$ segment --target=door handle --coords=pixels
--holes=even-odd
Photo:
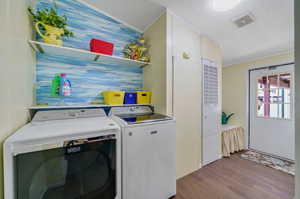
[[[158,131],[151,131],[150,134],[153,135],[158,133]]]

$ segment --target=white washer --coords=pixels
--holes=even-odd
[[[26,125],[6,140],[4,144],[4,165],[5,199],[46,199],[53,198],[58,199],[93,198],[109,199],[113,198],[117,199],[121,199],[121,154],[120,127],[111,119],[106,116],[104,110],[100,109],[75,109],[71,110],[58,110],[40,111],[36,113],[31,123]]]
[[[154,113],[150,106],[134,106],[130,107],[112,107],[110,114],[115,121],[121,126],[122,132],[122,199],[164,199],[171,198],[176,195],[176,143],[175,120],[171,117]]]

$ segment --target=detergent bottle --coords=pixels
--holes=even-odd
[[[51,92],[51,96],[56,97],[54,96],[59,96],[60,90],[60,74],[55,74],[54,78],[52,80]]]
[[[60,96],[70,96],[71,94],[71,82],[66,78],[66,74],[65,73],[61,73],[60,80],[60,93],[59,91]]]

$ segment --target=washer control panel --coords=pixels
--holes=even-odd
[[[144,114],[153,113],[153,111],[151,107],[152,106],[143,105],[145,106],[132,106],[116,107],[112,107],[110,111],[109,115],[113,115],[126,114]]]

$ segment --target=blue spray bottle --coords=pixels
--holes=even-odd
[[[71,82],[66,78],[66,74],[65,73],[61,73],[60,82],[60,96],[70,96],[71,94]]]

